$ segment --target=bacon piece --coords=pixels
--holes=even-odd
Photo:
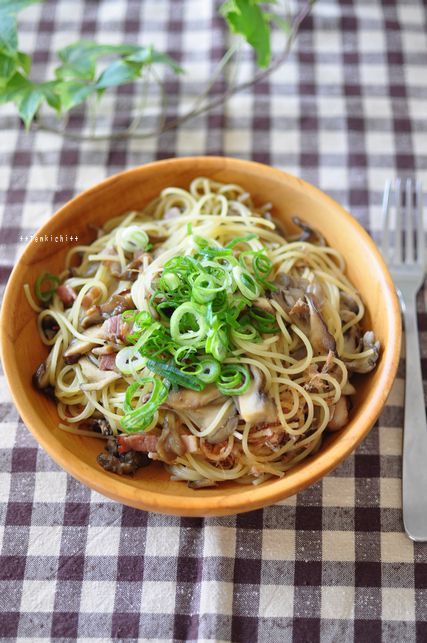
[[[128,436],[121,435],[117,437],[118,452],[121,454],[131,451],[144,452],[142,453],[155,452],[158,440],[158,436],[150,433],[140,433],[142,434],[126,435]]]
[[[112,353],[110,354],[104,354],[100,356],[98,361],[99,367],[100,370],[107,371],[112,371],[116,370],[115,366],[116,353]]]
[[[71,306],[76,298],[77,297],[76,293],[72,287],[66,284],[62,284],[57,288],[56,292],[58,296],[67,308]]]
[[[123,320],[121,315],[115,315],[104,322],[102,326],[102,332],[105,339],[112,342],[116,343],[120,342],[125,343],[126,338],[131,332],[132,325],[128,323]]]
[[[89,309],[99,298],[102,293],[101,289],[97,286],[92,286],[87,292],[84,296],[82,300],[82,308]]]

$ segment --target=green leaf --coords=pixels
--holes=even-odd
[[[90,95],[96,91],[95,85],[91,84],[90,85],[73,81],[64,81],[56,84],[56,93],[58,94],[60,101],[60,106],[62,110],[67,111],[85,101]]]
[[[140,75],[142,67],[142,63],[128,62],[125,60],[117,60],[110,64],[102,73],[97,81],[96,85],[97,89],[103,89],[114,86],[122,85],[136,80]]]
[[[184,72],[183,68],[172,58],[167,54],[155,50],[152,45],[145,47],[140,47],[138,51],[126,57],[126,61],[147,64],[159,63],[167,65],[177,74]]]
[[[38,87],[18,72],[16,72],[9,80],[2,94],[2,102],[13,101],[16,105],[20,116],[24,122],[26,128],[28,129],[43,99],[43,94]]]
[[[17,59],[19,66],[25,73],[27,75],[30,73],[32,64],[32,57],[27,54],[23,52],[19,51],[17,53]]]
[[[0,86],[4,86],[9,78],[16,70],[16,60],[14,57],[0,51]]]
[[[11,15],[3,14],[2,10],[0,10],[0,48],[9,53],[14,54],[17,48],[17,25],[15,16]]]
[[[58,83],[54,81],[42,83],[39,86],[40,89],[49,106],[53,108],[55,111],[60,112],[62,107],[60,94],[59,96],[58,91]]]
[[[130,55],[140,48],[136,45],[104,45],[88,40],[80,40],[64,48],[58,52],[59,57],[63,64],[55,70],[56,76],[63,80],[79,79],[82,80],[94,80],[96,73],[96,64],[99,58],[105,57],[111,55]]]
[[[28,129],[42,102],[46,100],[50,106],[57,110],[61,107],[60,99],[56,92],[56,82],[34,83],[17,71],[8,81],[1,95],[0,102],[7,102],[11,101],[15,103],[18,109],[19,114]]]
[[[268,67],[271,59],[270,29],[269,20],[269,15],[260,8],[258,0],[226,0],[220,8],[220,12],[233,32],[242,35],[246,40],[256,51],[257,63],[260,67]]]
[[[0,0],[0,48],[6,51],[14,54],[16,52],[18,44],[17,39],[17,30],[16,13],[29,6],[35,3],[41,2],[43,0]]]
[[[23,76],[20,72],[15,72],[8,81],[1,95],[2,102],[14,101],[15,102],[19,100],[22,92],[27,89],[30,84],[31,84],[29,80]]]
[[[18,111],[20,116],[24,122],[26,129],[28,130],[34,117],[43,101],[44,97],[43,92],[35,86],[33,88],[29,88],[23,92],[22,96],[18,104]]]
[[[40,3],[45,0],[1,0],[0,9],[0,13],[15,14],[33,4]]]

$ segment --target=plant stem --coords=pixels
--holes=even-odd
[[[213,85],[219,74],[235,52],[233,46],[228,50],[218,65],[219,69],[215,73],[205,92],[197,99],[195,105],[184,115],[168,121],[164,118],[159,127],[155,130],[147,132],[136,132],[129,128],[125,130],[104,135],[90,136],[66,131],[62,128],[52,128],[39,120],[38,129],[59,134],[76,141],[84,141],[88,140],[97,141],[136,139],[145,139],[160,135],[167,131],[174,129],[192,119],[223,104],[232,96],[251,87],[257,83],[267,78],[283,64],[287,59],[302,23],[309,14],[314,4],[313,0],[309,0],[302,8],[296,16],[293,22],[292,27],[283,52],[274,59],[272,63],[267,69],[258,71],[252,80],[245,81],[234,86],[229,86],[224,92],[201,105],[202,101],[206,99]],[[167,95],[159,78],[156,78],[162,89],[162,96],[165,100]],[[153,69],[152,74],[156,75]]]

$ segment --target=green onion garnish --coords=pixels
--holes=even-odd
[[[36,296],[40,301],[44,303],[48,303],[52,298],[55,293],[60,281],[58,277],[48,272],[42,272],[37,278],[35,282],[35,292]]]
[[[251,379],[248,367],[243,364],[226,364],[223,368],[219,379],[217,383],[218,388],[223,395],[242,395],[249,387]]]
[[[119,228],[116,234],[116,243],[126,252],[134,252],[138,250],[146,250],[149,244],[149,239],[147,233],[137,225],[131,225],[124,228]]]
[[[277,332],[277,324],[275,315],[256,306],[256,299],[275,286],[269,282],[273,267],[264,247],[258,250],[246,249],[238,244],[247,244],[258,236],[251,234],[235,238],[225,246],[195,235],[190,225],[186,232],[192,235],[195,247],[194,254],[174,257],[166,262],[161,273],[154,279],[149,304],[154,316],[146,311],[127,311],[121,316],[131,327],[131,333],[127,338],[129,345],[119,352],[116,359],[119,369],[126,375],[135,375],[144,368],[154,375],[140,380],[128,388],[124,407],[125,415],[121,423],[125,431],[143,431],[153,420],[155,412],[167,395],[170,386],[202,391],[207,384],[215,384],[223,395],[241,395],[249,388],[251,381],[250,371],[246,365],[238,363],[223,363],[238,347],[239,340],[255,343],[261,341],[261,334]],[[143,237],[129,226],[127,235],[119,240],[126,252],[130,246],[125,243],[143,245]]]
[[[205,338],[207,331],[207,326],[206,319],[201,308],[191,302],[187,302],[180,305],[173,313],[170,319],[170,333],[172,338],[177,344],[184,345],[199,345],[201,341]]]
[[[154,373],[163,377],[170,382],[173,386],[179,386],[197,391],[203,390],[204,385],[197,376],[187,373],[173,365],[172,363],[164,363],[151,359],[147,359],[147,368],[151,370]]]
[[[163,382],[159,379],[152,377],[147,377],[141,379],[130,385],[126,391],[125,397],[124,408],[125,414],[121,420],[120,424],[124,431],[128,433],[133,433],[145,430],[151,423],[157,409],[166,399],[168,394],[169,388],[168,382]],[[151,393],[148,398],[144,401],[147,391],[147,385],[152,387]],[[133,402],[136,395],[142,404],[134,406]]]

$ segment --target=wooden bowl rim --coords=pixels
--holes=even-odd
[[[0,321],[2,359],[6,378],[15,404],[23,420],[36,439],[58,465],[81,482],[106,496],[123,503],[140,509],[184,516],[206,516],[232,514],[256,509],[277,502],[298,492],[323,477],[349,455],[367,434],[375,422],[387,398],[396,374],[400,355],[401,335],[400,309],[394,285],[386,265],[373,240],[360,224],[339,204],[320,190],[303,180],[280,170],[257,162],[227,157],[208,156],[174,158],[156,161],[112,175],[76,196],[62,207],[37,231],[37,235],[48,234],[53,221],[57,222],[76,201],[83,200],[93,192],[111,185],[128,175],[149,172],[154,167],[160,172],[165,165],[175,164],[177,168],[193,164],[205,166],[207,170],[224,169],[243,172],[256,169],[257,173],[274,177],[298,190],[303,190],[316,199],[337,210],[354,232],[364,243],[378,265],[382,280],[381,287],[386,306],[384,313],[387,317],[389,336],[388,346],[383,347],[383,359],[381,375],[363,411],[355,418],[353,427],[344,440],[337,440],[324,455],[320,452],[310,466],[293,472],[291,477],[287,476],[259,486],[242,486],[242,490],[235,494],[191,497],[139,489],[127,484],[125,479],[106,474],[95,465],[89,466],[72,453],[63,448],[56,440],[43,435],[44,422],[35,410],[27,405],[24,393],[13,381],[16,368],[13,343],[9,337],[7,313],[17,287],[23,287],[20,278],[22,268],[38,251],[38,246],[32,243],[28,245],[12,271],[5,290]]]

